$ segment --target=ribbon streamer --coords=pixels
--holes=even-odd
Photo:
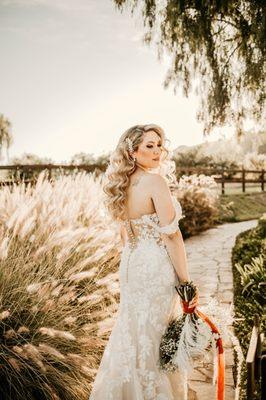
[[[218,366],[217,371],[218,371],[217,382],[217,387],[216,400],[224,400],[225,384],[225,369],[224,352],[222,340],[220,333],[218,329],[214,323],[204,313],[197,309],[197,306],[189,307],[189,302],[181,300],[182,304],[183,312],[187,314],[191,314],[194,313],[200,318],[207,324],[208,324],[213,334],[215,334],[219,337],[215,338],[216,341],[216,345],[218,352],[217,362]]]

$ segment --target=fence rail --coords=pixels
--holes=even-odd
[[[191,174],[195,173],[199,174],[202,173],[208,175],[212,175],[216,183],[221,183],[221,191],[223,195],[225,192],[225,184],[232,183],[241,183],[242,188],[242,192],[246,192],[246,183],[257,183],[261,186],[261,191],[264,191],[266,179],[265,173],[265,169],[257,170],[248,170],[243,168],[241,169],[228,169],[222,168],[218,169],[212,168],[190,167],[187,168],[183,167],[177,167],[176,170],[180,173],[182,172],[186,174]],[[254,174],[258,175],[258,179],[249,178],[247,174]],[[241,176],[236,177],[237,173]]]
[[[229,183],[241,183],[242,192],[246,192],[246,184],[251,183],[260,185],[261,191],[264,191],[266,178],[264,169],[258,170],[234,169],[198,167],[176,167],[176,173],[179,178],[184,174],[190,175],[193,174],[204,174],[210,176],[212,176],[216,183],[221,184],[221,193],[225,194],[225,185]],[[84,164],[76,165],[54,164],[30,164],[25,165],[0,165],[0,171],[6,171],[9,176],[6,179],[0,180],[1,185],[7,185],[21,182],[22,179],[25,183],[34,182],[36,179],[36,174],[43,170],[48,170],[48,179],[52,179],[54,175],[59,172],[64,171],[84,170],[88,172],[96,171],[96,173],[104,172],[106,168],[106,164],[98,165],[100,164]],[[250,176],[250,174],[254,175],[258,175],[257,180]]]

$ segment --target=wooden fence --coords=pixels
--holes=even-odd
[[[221,184],[221,191],[223,195],[225,192],[225,183],[241,183],[242,188],[242,192],[246,192],[246,183],[256,183],[260,185],[262,191],[264,191],[264,185],[266,180],[265,171],[264,169],[260,170],[247,170],[243,168],[241,169],[228,169],[220,168],[222,169],[206,168],[193,167],[183,168],[177,167],[176,169],[179,176],[183,173],[188,175],[193,174],[204,174],[213,177],[216,182]],[[256,179],[249,177],[248,178],[248,174],[258,175],[258,178]]]
[[[8,165],[0,166],[0,171],[7,171],[10,177],[2,180],[0,180],[0,184],[4,184],[9,185],[9,184],[18,183],[22,180],[26,183],[35,181],[37,174],[43,170],[47,170],[49,179],[52,179],[64,171],[73,171],[84,170],[88,172],[92,172],[95,171],[96,175],[101,172],[104,172],[106,168],[106,164],[100,165],[96,164],[68,165],[58,164],[34,164],[30,165]],[[221,185],[221,193],[225,194],[225,185],[229,183],[241,183],[242,192],[246,192],[246,186],[248,183],[259,184],[262,192],[264,191],[265,177],[265,169],[260,170],[230,169],[220,168],[220,169],[197,167],[177,167],[176,170],[177,176],[180,177],[184,174],[186,175],[197,174],[204,174],[208,176],[212,176],[217,183]],[[255,180],[254,175],[259,175]]]
[[[247,400],[254,400],[255,398],[256,387],[260,387],[261,391],[261,400],[266,399],[266,390],[265,386],[266,382],[266,355],[262,353],[262,344],[264,336],[260,331],[260,323],[258,314],[256,314],[254,318],[254,324],[251,337],[247,355],[246,359],[247,373]]]

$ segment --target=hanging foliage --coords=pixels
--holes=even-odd
[[[204,124],[204,135],[208,135],[214,127],[221,126],[225,124],[234,124],[238,136],[242,134],[243,119],[250,118],[259,125],[263,123],[263,107],[265,103],[265,15],[266,3],[262,0],[210,1],[194,0],[113,0],[116,6],[121,12],[126,7],[130,7],[132,16],[137,10],[141,10],[144,26],[148,28],[143,37],[143,42],[149,45],[154,41],[158,50],[158,56],[160,60],[165,50],[173,59],[164,81],[164,88],[174,84],[174,94],[179,87],[183,87],[183,93],[187,97],[195,83],[195,93],[200,96],[200,104],[196,119]]]

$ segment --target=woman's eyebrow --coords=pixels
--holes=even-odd
[[[149,141],[146,143],[156,143],[153,141]],[[160,140],[157,142],[162,142]]]

